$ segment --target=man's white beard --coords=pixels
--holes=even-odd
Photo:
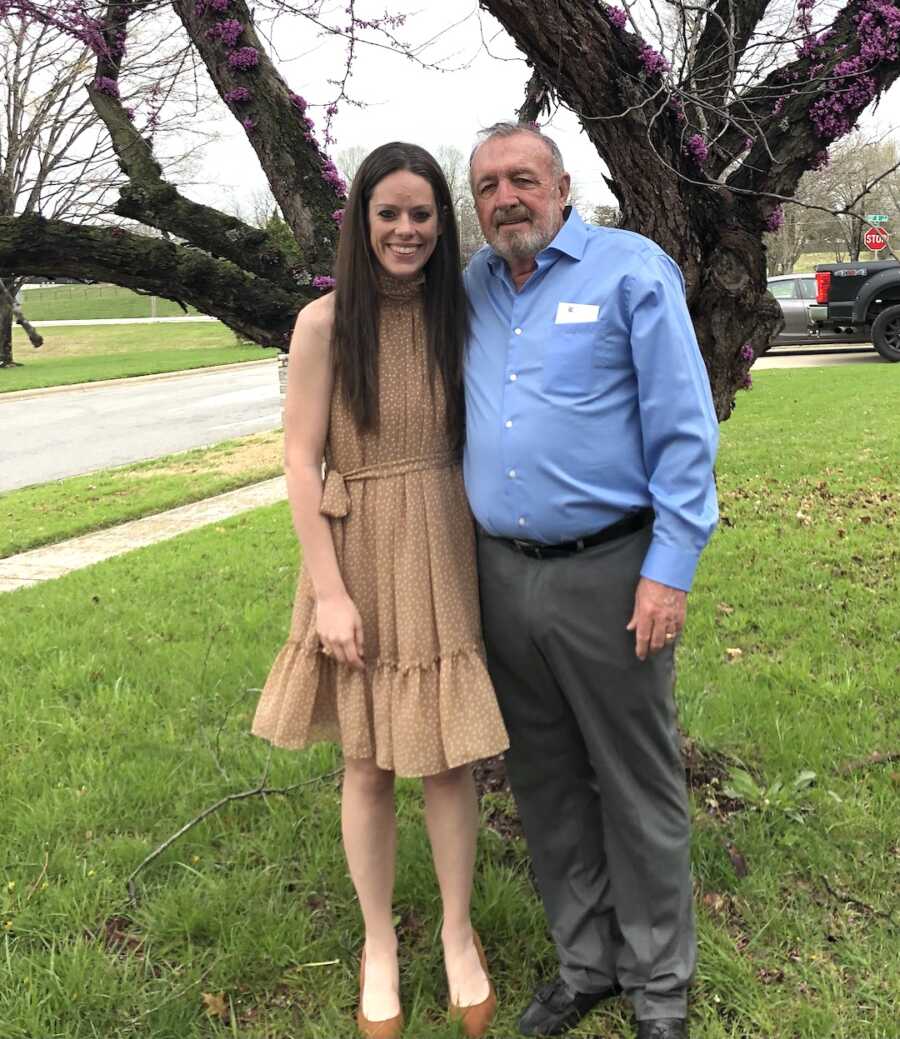
[[[558,229],[546,229],[533,224],[529,230],[519,231],[503,234],[502,227],[495,228],[494,240],[490,242],[494,250],[503,258],[508,261],[529,259],[544,249],[555,237]]]
[[[507,260],[518,259],[527,259],[537,254],[552,241],[553,235],[548,236],[536,228],[526,232],[519,232],[499,237],[493,247],[500,256]]]

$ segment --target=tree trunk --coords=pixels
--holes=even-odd
[[[0,293],[0,368],[12,367],[14,363],[12,345],[13,309],[4,294]]]

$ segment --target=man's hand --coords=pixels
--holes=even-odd
[[[655,653],[673,642],[683,627],[685,622],[687,593],[642,576],[637,585],[634,610],[626,630],[636,632],[636,656],[644,661],[649,654]]]

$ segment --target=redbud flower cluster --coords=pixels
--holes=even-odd
[[[670,65],[663,55],[648,44],[644,44],[639,51],[639,57],[643,70],[648,76],[658,74],[662,74],[670,70]]]
[[[694,160],[698,166],[703,166],[708,159],[709,151],[707,143],[703,135],[699,134],[694,134],[688,140],[686,144],[685,150]]]
[[[777,206],[768,216],[765,223],[766,230],[769,232],[776,232],[784,225],[784,215],[783,206]]]

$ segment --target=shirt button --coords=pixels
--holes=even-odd
[[[517,521],[518,525],[521,527],[521,526],[525,526],[526,522],[526,521],[525,517],[519,517]]]
[[[505,428],[511,428],[513,424],[511,420],[507,420],[505,423]]]
[[[508,474],[509,478],[513,479],[517,476],[517,471],[514,469],[509,469]]]
[[[508,379],[512,382],[516,381],[518,377],[516,373],[511,373]]]
[[[517,335],[521,335],[522,333],[522,329],[518,327],[514,329],[514,333]]]

